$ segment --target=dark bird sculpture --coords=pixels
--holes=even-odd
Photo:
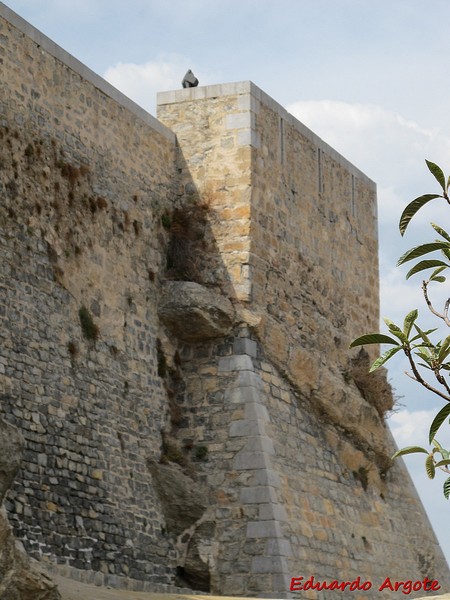
[[[199,82],[198,80],[190,69],[186,72],[186,73],[182,81],[182,87],[184,88],[197,87]]]

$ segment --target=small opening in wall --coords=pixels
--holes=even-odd
[[[352,217],[356,217],[356,178],[353,174],[351,177],[351,213]]]
[[[322,151],[320,148],[317,150],[318,170],[318,190],[319,194],[322,194],[324,190],[323,177],[322,155]]]
[[[284,119],[280,117],[280,125],[279,129],[280,135],[280,163],[283,165],[285,162],[285,144]]]

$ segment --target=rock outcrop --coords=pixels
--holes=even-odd
[[[14,538],[11,527],[8,521],[5,509],[1,507],[0,512],[0,600],[59,600],[61,597],[55,585],[36,561],[32,561],[26,554],[23,548]],[[13,426],[0,420],[0,501],[2,501],[19,468],[23,453],[24,441],[18,430]]]
[[[223,295],[195,282],[177,281],[169,281],[164,284],[163,293],[159,306],[158,314],[162,322],[179,338],[186,341],[199,341],[223,336],[230,332],[235,320],[235,312],[232,303]]]
[[[178,565],[177,570],[179,584],[183,587],[190,587],[195,590],[202,591],[210,591],[211,574],[214,570],[218,549],[215,540],[215,524],[213,512],[207,508],[210,503],[209,492],[206,486],[184,473],[179,465],[149,462],[148,466],[151,472],[162,508],[168,532],[177,536]]]

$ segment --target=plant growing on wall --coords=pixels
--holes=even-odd
[[[433,419],[429,431],[430,450],[417,446],[405,447],[396,452],[392,458],[413,453],[422,453],[426,455],[425,466],[428,477],[434,479],[437,467],[450,475],[450,452],[442,447],[435,437],[445,420],[450,417],[450,383],[447,375],[450,370],[450,335],[446,336],[440,327],[427,330],[418,326],[418,310],[414,309],[406,315],[401,328],[389,319],[384,319],[389,333],[372,333],[361,336],[354,340],[350,347],[364,346],[370,344],[385,344],[391,346],[370,366],[370,372],[375,371],[398,353],[404,353],[408,360],[411,370],[407,375],[428,390],[441,398],[446,402]],[[430,285],[441,284],[447,281],[443,274],[450,266],[450,234],[436,224],[432,223],[433,228],[439,237],[434,241],[414,247],[400,257],[398,265],[414,262],[406,276],[406,280],[415,274],[430,271],[428,278],[422,281],[422,290],[425,304],[436,320],[438,325],[450,327],[450,297],[441,309],[435,307],[430,297],[429,289]],[[421,208],[433,200],[442,199],[450,204],[449,194],[450,176],[447,180],[441,168],[433,162],[426,160],[427,167],[438,183],[441,189],[440,194],[427,194],[420,196],[407,205],[401,216],[399,224],[400,233],[403,236],[411,220]],[[450,476],[445,481],[443,487],[444,496],[448,499],[450,495]]]
[[[98,327],[94,322],[92,317],[88,309],[83,305],[78,312],[80,323],[84,337],[88,340],[94,342],[98,339],[99,335],[99,331]]]

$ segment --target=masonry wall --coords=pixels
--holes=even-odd
[[[200,200],[208,203],[211,228],[227,273],[217,281],[230,297],[240,300],[238,311],[243,321],[252,325],[260,338],[270,359],[301,393],[311,397],[332,420],[344,427],[365,446],[381,456],[387,455],[384,427],[380,428],[375,409],[362,402],[359,394],[353,394],[343,378],[349,367],[348,344],[363,331],[377,330],[378,324],[378,275],[376,203],[376,188],[374,183],[250,82],[158,94],[158,117],[177,134],[180,147],[179,160],[186,168]]]
[[[25,35],[28,26],[2,7],[0,26],[1,45],[0,150],[0,242],[1,248],[0,341],[1,416],[19,426],[27,441],[26,458],[7,502],[15,532],[33,557],[89,573],[99,583],[117,584],[122,576],[161,585],[174,582],[175,551],[164,530],[164,520],[146,461],[160,458],[162,433],[167,417],[167,400],[157,366],[158,321],[156,316],[158,273],[165,260],[161,216],[175,194],[174,135],[34,30]],[[95,326],[81,325],[79,311],[84,306]]]
[[[364,398],[349,376],[349,342],[362,331],[376,330],[378,323],[378,290],[376,190],[372,182],[250,82],[238,84],[162,93],[158,96],[158,117],[176,132],[180,147],[179,160],[186,163],[200,199],[209,202],[217,240],[231,238],[244,245],[230,249],[224,261],[230,279],[220,282],[241,303],[236,307],[242,324],[220,345],[187,345],[182,353],[187,392],[182,402],[187,416],[176,433],[185,444],[193,437],[208,448],[208,461],[199,467],[216,489],[215,534],[218,545],[213,578],[215,588],[227,594],[269,596],[287,591],[292,573],[321,580],[354,580],[358,575],[373,583],[373,590],[360,597],[378,596],[377,588],[387,576],[400,580],[426,576],[448,582],[448,568],[403,464],[389,464],[395,445],[375,405]],[[244,178],[235,185],[227,185],[238,174]],[[327,592],[327,597],[341,597],[342,592]],[[231,213],[234,203],[242,209]],[[242,157],[237,172],[236,157]],[[413,521],[420,526],[404,527]],[[244,282],[247,294],[240,294]]]
[[[170,586],[250,596],[289,596],[290,577],[314,575],[319,578],[437,577],[443,585],[450,583],[446,564],[402,464],[389,468],[392,441],[374,403],[364,399],[352,380],[347,346],[351,338],[378,323],[375,196],[375,185],[250,82],[160,94],[157,121],[0,4],[1,67],[0,130],[0,249],[2,260],[0,304],[0,350],[1,416],[21,428],[26,440],[26,458],[6,504],[16,534],[30,554],[71,577],[113,586],[168,590]],[[180,290],[179,298],[167,298],[167,288]],[[172,300],[172,321],[162,314]],[[194,289],[190,307],[183,304],[186,294]]]
[[[379,598],[378,588],[388,576],[394,581],[437,579],[443,591],[448,585],[448,569],[405,467],[399,461],[383,472],[372,454],[320,411],[310,397],[301,394],[273,364],[259,341],[247,327],[241,326],[231,335],[217,343],[184,345],[181,362],[187,387],[183,402],[185,418],[176,431],[181,444],[195,443],[208,448],[208,453],[198,464],[200,479],[214,499],[206,521],[214,524],[214,533],[203,530],[204,551],[203,560],[210,566],[212,588],[225,594],[264,597],[287,597],[291,577],[315,577],[315,581],[352,581],[358,577],[372,583],[372,589],[364,593],[352,592],[351,598]],[[297,593],[298,598],[322,598],[320,592]],[[388,451],[392,454],[395,446],[386,427],[385,434]],[[342,598],[342,592],[326,591],[326,598]],[[398,594],[384,590],[383,595],[395,599]]]

